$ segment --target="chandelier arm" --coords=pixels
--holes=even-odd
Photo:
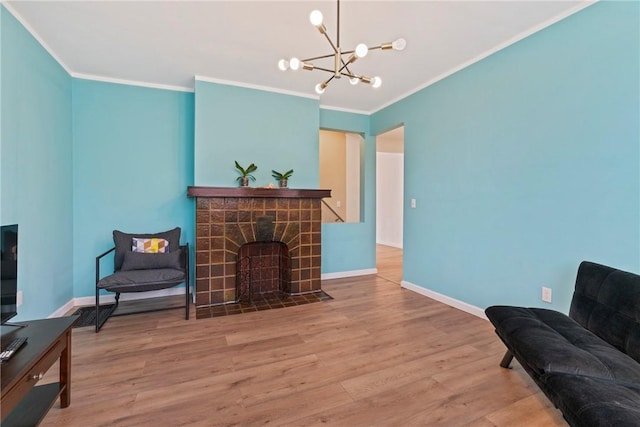
[[[343,65],[342,68],[337,69],[339,74],[345,67],[350,74],[351,72],[348,67],[349,63],[350,62],[345,62],[343,58],[342,59],[342,55],[349,54],[351,54],[355,52],[355,50],[351,50],[351,51],[344,52],[340,52],[340,63]]]
[[[345,63],[343,62],[344,65],[340,68],[339,68],[338,72],[341,74],[344,74],[342,73],[346,68],[347,72],[351,73],[349,69],[348,68],[348,63]]]
[[[303,62],[311,61],[315,60],[328,58],[336,56],[335,55],[335,53],[331,53],[333,54],[329,54],[313,57],[300,60]]]
[[[342,61],[343,65],[343,67],[339,69],[340,74],[345,75],[347,75],[341,71],[346,70],[348,74],[353,74],[349,67],[348,68],[349,63],[344,63],[346,62]]]
[[[334,44],[329,36],[325,33],[323,34],[330,44],[335,53],[338,53],[339,51],[337,46],[335,45]]]
[[[370,47],[367,47],[369,51],[370,50],[386,50],[390,48],[390,44],[386,43],[384,44],[382,44]],[[341,54],[343,55],[350,54],[355,52],[355,50],[349,50],[347,51],[342,51]]]
[[[332,57],[335,57],[335,53],[333,54],[329,54],[313,57],[302,59],[301,62],[307,62],[316,60],[320,59],[324,59]],[[341,70],[346,68],[348,72],[352,73],[351,72],[348,68],[348,63],[346,63],[340,56],[340,60],[343,65],[343,66],[340,70],[341,72]],[[317,69],[330,72],[335,72],[335,70],[330,70],[319,67],[316,66],[315,69]],[[342,55],[355,52],[355,51],[351,50],[353,51],[342,52]]]
[[[325,68],[320,67],[316,67],[313,69],[323,71],[333,74],[335,73],[335,70],[333,70]]]
[[[341,72],[341,75],[345,76],[349,78],[361,78],[358,75],[354,74],[349,71],[347,73]]]
[[[347,70],[347,72],[346,73],[341,71],[340,74],[347,77],[352,78],[358,78],[360,77],[344,67],[342,68]],[[333,70],[321,67],[314,67],[313,70],[317,70],[322,71],[333,74],[335,74],[335,70]],[[334,75],[330,80],[336,77]]]
[[[341,52],[340,55],[340,63],[344,66],[338,71],[342,71],[342,69],[346,68],[349,64],[349,62],[345,62],[342,57],[345,53],[352,53],[356,51],[350,51],[348,52]],[[347,69],[348,71],[348,68]]]
[[[335,75],[332,76],[324,82],[326,83],[327,84],[332,81],[335,77]]]

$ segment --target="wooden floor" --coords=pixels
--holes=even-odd
[[[323,281],[323,289],[335,299],[301,306],[215,318],[186,321],[182,310],[175,310],[111,318],[98,335],[90,327],[73,330],[72,385],[71,406],[62,410],[56,402],[41,426],[259,426],[567,426],[561,416],[518,365],[508,371],[498,366],[505,350],[488,322],[400,287],[397,268],[379,261],[380,275]]]
[[[402,278],[402,249],[378,244],[376,252],[376,266],[378,271],[377,275],[394,283],[400,285]]]

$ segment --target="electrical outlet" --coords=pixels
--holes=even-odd
[[[18,291],[16,297],[16,304],[17,306],[21,306],[23,302],[23,295],[22,291]]]
[[[545,302],[551,303],[552,301],[552,292],[551,288],[546,287],[542,287],[542,300]]]
[[[341,206],[341,201],[336,201],[336,207],[340,208]]]
[[[411,208],[416,208],[416,199],[411,199],[410,206],[411,204]]]

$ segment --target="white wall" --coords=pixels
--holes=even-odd
[[[376,209],[377,213],[376,230],[376,243],[401,248],[403,245],[403,187],[404,165],[404,153],[399,153],[377,152],[376,159],[377,164],[376,171],[376,186],[377,190]]]
[[[361,184],[360,180],[361,146],[364,141],[362,135],[351,133],[346,133],[346,197],[347,201],[346,212],[346,222],[360,222],[360,200]]]
[[[346,184],[347,180],[347,174],[345,133],[338,131],[332,131],[321,129],[319,133],[319,182],[320,188],[331,189],[331,197],[324,199],[340,217],[344,220],[346,216],[347,194]],[[323,222],[335,222],[336,216],[323,206],[322,218]]]

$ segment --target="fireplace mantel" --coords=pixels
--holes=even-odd
[[[252,198],[307,198],[311,199],[320,198],[331,197],[331,190],[325,189],[307,189],[251,187],[217,187],[195,186],[189,186],[187,189],[187,195],[190,197],[210,197],[214,198],[223,197]]]

